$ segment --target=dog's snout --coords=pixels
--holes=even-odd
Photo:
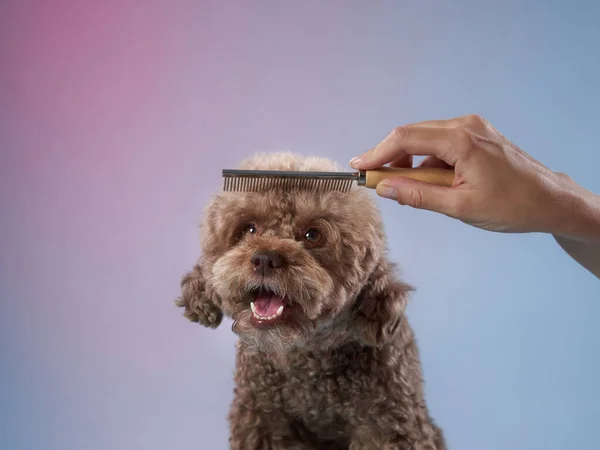
[[[275,269],[279,268],[283,266],[284,261],[281,255],[276,252],[264,250],[255,252],[251,257],[251,264],[253,265],[254,271],[264,276],[269,274]]]

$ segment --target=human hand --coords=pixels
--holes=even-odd
[[[389,163],[394,167],[413,167],[413,156],[427,156],[419,165],[429,167],[454,168],[455,176],[452,188],[429,184],[404,177],[384,180],[377,185],[377,192],[380,196],[395,199],[401,204],[438,212],[483,229],[500,232],[544,232],[567,235],[581,224],[569,223],[569,218],[587,206],[584,200],[586,191],[575,183],[566,175],[553,172],[505,138],[487,120],[475,115],[470,115],[449,120],[427,121],[395,128],[386,138],[373,149],[349,162],[353,168],[363,170],[375,169]]]

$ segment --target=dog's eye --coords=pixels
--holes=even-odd
[[[321,235],[319,231],[316,229],[312,228],[308,230],[307,230],[304,236],[305,239],[311,243],[318,243],[321,239]]]
[[[243,233],[246,234],[246,233],[251,234],[255,234],[257,231],[257,227],[253,224],[246,224],[243,229]]]

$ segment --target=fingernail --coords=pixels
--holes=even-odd
[[[376,191],[379,196],[391,199],[397,200],[397,194],[396,189],[384,183],[380,183],[376,188]]]
[[[352,158],[350,161],[350,166],[354,166],[359,163],[361,162],[362,158],[361,156],[359,156]]]

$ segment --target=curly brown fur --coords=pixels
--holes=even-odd
[[[234,398],[229,415],[231,449],[389,449],[442,450],[446,448],[441,431],[430,417],[424,396],[422,374],[418,350],[412,330],[404,315],[411,287],[394,276],[394,266],[387,260],[385,238],[379,212],[366,188],[353,188],[349,193],[269,190],[248,193],[224,192],[217,195],[207,207],[201,228],[202,256],[193,269],[183,277],[181,297],[177,301],[187,318],[213,328],[220,324],[224,314],[233,320],[232,330],[238,335]],[[336,171],[341,168],[323,158],[303,158],[287,152],[256,156],[240,165],[244,169]],[[250,306],[260,289],[267,289],[277,299],[286,299],[284,311],[274,324],[259,327]],[[258,273],[251,259],[256,252],[266,250],[280,254],[282,264],[266,274]],[[317,231],[318,239],[304,239],[308,229]]]

